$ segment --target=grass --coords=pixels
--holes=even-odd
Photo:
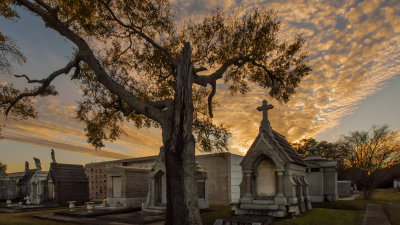
[[[303,214],[295,218],[291,219],[283,219],[279,221],[274,222],[273,225],[351,225],[357,225],[362,224],[363,216],[363,211],[355,210],[344,210],[321,208],[314,208],[314,209]]]
[[[0,225],[30,225],[34,224],[47,225],[52,225],[56,224],[59,225],[72,225],[74,224],[70,223],[57,222],[49,220],[44,220],[33,217],[33,215],[49,214],[58,211],[66,210],[64,209],[58,209],[56,210],[32,211],[31,212],[11,213],[2,213],[0,217]]]
[[[332,209],[351,210],[359,210],[363,211],[366,209],[367,201],[361,199],[357,199],[355,200],[340,200],[336,202],[318,203],[312,203],[312,207],[315,208],[325,208]]]
[[[363,216],[367,203],[375,203],[382,204],[385,212],[392,225],[400,225],[400,193],[397,193],[390,189],[377,189],[373,194],[371,200],[367,201],[361,199],[323,203],[312,203],[313,210],[300,215],[293,219],[289,218],[276,221],[272,225],[357,225],[362,225]],[[33,217],[33,215],[48,214],[66,209],[59,209],[55,210],[35,211],[30,212],[14,213],[0,213],[0,225],[26,225],[31,224],[52,225],[56,222],[49,220],[43,220]],[[210,205],[210,210],[203,211],[201,215],[204,225],[213,225],[216,219],[227,218],[232,217],[230,205]],[[65,223],[57,222],[56,225],[72,225],[72,223]],[[391,204],[396,201],[399,204]]]
[[[393,191],[393,189],[376,189],[373,193],[371,199],[373,201],[381,201],[385,202],[390,201],[395,201],[400,202],[400,193]]]
[[[371,199],[369,202],[373,203],[377,203],[382,205],[385,213],[389,220],[391,224],[392,225],[400,225],[400,193],[393,191],[393,189],[378,189],[372,194]]]
[[[202,219],[203,225],[213,225],[215,220],[218,219],[227,218],[231,217],[231,206],[229,205],[210,205],[210,208],[212,211],[201,213],[201,217]]]

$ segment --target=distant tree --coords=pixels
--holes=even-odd
[[[7,165],[2,163],[1,161],[0,163],[0,171],[4,171],[4,173],[7,169]]]
[[[317,143],[317,141],[313,138],[305,138],[303,139],[302,139],[297,142],[295,142],[291,144],[292,146],[296,151],[303,159],[306,158],[312,145]]]
[[[6,1],[6,7],[22,6],[42,19],[48,27],[56,31],[75,45],[76,51],[67,65],[41,80],[35,80],[26,75],[18,75],[38,87],[21,91],[8,86],[0,104],[0,109],[6,113],[13,113],[16,106],[26,110],[24,115],[36,116],[28,99],[37,96],[43,97],[57,94],[52,82],[59,76],[74,71],[71,77],[81,85],[84,100],[79,105],[77,117],[87,124],[86,132],[89,143],[96,147],[104,146],[102,140],[116,140],[123,131],[122,122],[133,121],[136,126],[157,126],[161,128],[163,144],[165,148],[167,187],[167,224],[201,224],[196,195],[195,168],[195,146],[200,147],[204,150],[226,149],[228,134],[226,127],[212,122],[212,106],[218,80],[224,79],[232,93],[244,94],[249,91],[248,83],[252,82],[268,89],[270,96],[280,101],[287,102],[301,79],[311,71],[303,51],[304,39],[299,35],[292,41],[282,41],[277,38],[280,25],[272,11],[256,11],[242,15],[225,16],[221,11],[207,17],[199,24],[185,23],[183,27],[176,27],[171,17],[168,0],[29,0]]]
[[[315,144],[315,147],[318,149],[321,156],[322,157],[327,160],[338,161],[339,167],[339,168],[343,168],[345,159],[346,159],[348,153],[347,149],[341,148],[339,148],[338,143],[332,143],[325,141],[318,142],[313,138],[304,138],[297,142],[293,143],[292,142],[292,146],[303,159],[306,158],[312,145]]]
[[[376,172],[380,169],[385,168],[399,162],[400,158],[400,144],[399,133],[396,131],[391,131],[388,125],[374,126],[368,131],[355,131],[346,136],[342,137],[339,142],[339,148],[343,149],[343,151],[348,151],[348,154],[346,158],[346,163],[354,169],[358,170],[361,174],[356,182],[360,184],[363,191],[364,199],[370,199],[373,190],[376,184]]]

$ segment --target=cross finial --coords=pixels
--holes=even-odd
[[[263,100],[262,106],[258,107],[257,110],[259,111],[263,111],[263,121],[266,120],[268,120],[268,112],[267,112],[268,110],[273,108],[273,107],[270,103],[268,106],[268,102],[265,100]]]
[[[262,106],[258,107],[257,108],[258,111],[262,111],[263,112],[263,116],[259,130],[261,132],[266,132],[268,135],[273,136],[272,133],[272,129],[270,125],[270,123],[268,119],[268,110],[273,108],[273,106],[269,104],[268,103],[266,100],[263,100]]]

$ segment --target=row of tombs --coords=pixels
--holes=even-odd
[[[198,203],[200,208],[207,208],[210,204],[233,204],[236,215],[268,215],[276,217],[283,217],[289,215],[296,215],[311,209],[311,202],[334,201],[338,200],[336,162],[323,159],[315,148],[310,149],[309,154],[306,159],[301,158],[286,140],[284,136],[273,130],[268,119],[268,110],[274,108],[265,101],[262,106],[257,108],[263,115],[258,135],[244,157],[230,153],[221,153],[196,156],[197,169],[196,174]],[[142,157],[151,161],[151,167],[138,166],[140,159],[103,162],[102,165],[107,165],[105,170],[106,190],[106,201],[100,207],[113,209],[131,207],[140,207],[144,210],[164,212],[166,205],[166,176],[164,154],[163,147],[157,157]],[[27,203],[34,204],[39,204],[45,201],[54,201],[60,204],[64,204],[68,201],[75,201],[79,204],[89,200],[89,183],[94,175],[88,175],[88,169],[95,164],[86,164],[86,175],[83,166],[57,163],[52,150],[52,162],[48,172],[41,171],[37,158],[35,170],[26,169],[18,180],[12,179],[4,173],[0,178],[3,197],[8,193],[7,199],[24,197]],[[12,189],[10,183],[14,182],[16,188]]]

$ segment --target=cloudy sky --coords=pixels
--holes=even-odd
[[[335,141],[342,135],[354,130],[367,130],[374,124],[389,124],[392,129],[400,129],[400,5],[397,0],[340,1],[336,0],[326,1],[279,0],[275,1],[249,0],[196,0],[192,1],[176,0],[172,3],[177,22],[189,19],[195,23],[218,7],[228,14],[240,9],[244,12],[258,8],[264,10],[271,8],[277,11],[279,18],[282,22],[281,37],[289,39],[300,33],[306,38],[306,46],[313,72],[302,81],[296,93],[286,105],[269,99],[264,89],[256,87],[246,96],[231,96],[221,83],[217,92],[217,98],[222,107],[215,112],[215,120],[230,125],[232,134],[230,141],[230,152],[244,154],[257,134],[261,115],[255,108],[261,104],[262,99],[267,99],[275,106],[270,112],[271,126],[292,142],[305,137],[313,137],[319,140]],[[32,156],[40,157],[43,167],[47,170],[50,160],[50,148],[55,148],[58,162],[85,164],[85,163],[157,154],[161,143],[160,131],[156,129],[147,129],[137,130],[130,124],[126,124],[127,135],[123,136],[119,141],[106,144],[106,148],[100,151],[93,150],[88,145],[83,131],[84,125],[74,119],[75,102],[80,96],[77,86],[66,77],[60,77],[55,83],[60,96],[37,100],[36,106],[40,114],[39,120],[15,121],[1,117],[1,124],[6,124],[2,134],[5,138],[0,141],[0,161],[7,163],[10,172],[22,170],[26,159],[34,165]],[[24,11],[20,11],[21,17],[18,21],[7,21],[0,18],[0,31],[14,39],[29,61],[22,66],[14,65],[13,72],[17,74],[25,73],[37,78],[45,77],[53,71],[65,65],[72,52],[72,44],[45,26],[38,18]],[[0,75],[0,82],[12,82],[18,87],[24,87],[24,81],[14,79],[6,75]]]

